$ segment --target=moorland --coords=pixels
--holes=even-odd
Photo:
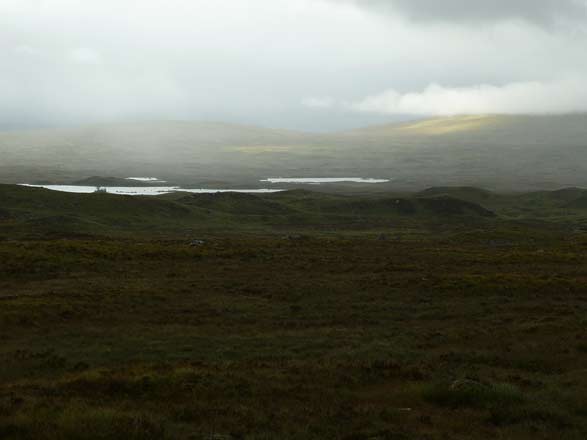
[[[553,191],[497,192],[470,187],[436,187],[417,192],[312,191],[295,190],[272,194],[172,194],[150,197],[66,193],[0,184],[0,438],[5,439],[440,439],[585,439],[587,427],[587,190],[572,188]]]

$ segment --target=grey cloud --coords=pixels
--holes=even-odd
[[[583,0],[441,0],[349,0],[359,6],[383,12],[397,12],[404,15],[413,20],[434,21],[479,22],[485,21],[522,20],[542,25],[549,25],[564,20],[574,20],[587,18],[587,2]]]
[[[513,92],[527,99],[536,83],[542,84],[540,106],[548,112],[577,107],[575,96],[584,86],[564,78],[587,77],[587,31],[570,32],[572,25],[551,27],[548,32],[528,23],[554,23],[559,17],[582,16],[580,3],[569,0],[496,0],[491,1],[455,0],[199,0],[0,0],[0,127],[71,124],[140,119],[210,119],[290,128],[335,129],[377,123],[394,115],[456,112],[489,107],[498,111],[522,111],[510,97]],[[459,20],[449,25],[422,25],[422,20]],[[492,26],[463,25],[481,20],[504,21]],[[463,107],[454,108],[453,96],[463,101]],[[441,84],[445,88],[427,88],[431,84]],[[389,14],[389,19],[383,21],[378,14]]]

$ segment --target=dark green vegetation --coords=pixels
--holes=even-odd
[[[73,194],[9,185],[0,185],[0,239],[108,235],[135,237],[189,238],[195,232],[241,234],[245,232],[258,234],[311,231],[319,235],[392,233],[404,236],[452,231],[470,231],[482,238],[485,229],[502,230],[507,237],[520,228],[523,236],[531,229],[560,231],[575,233],[587,230],[587,190],[575,188],[541,192],[502,194],[471,187],[435,187],[416,193],[377,193],[357,194],[323,193],[299,190],[261,195],[234,193],[204,194],[175,193],[157,197],[118,196],[109,194]]]
[[[168,122],[127,125],[110,125],[54,130],[34,130],[23,132],[0,132],[0,183],[33,183],[43,181],[68,184],[92,176],[153,176],[188,187],[249,187],[260,184],[259,179],[270,177],[369,177],[394,179],[392,184],[377,186],[386,192],[392,188],[413,191],[429,186],[466,184],[503,191],[553,189],[565,186],[587,186],[587,114],[558,116],[465,116],[386,125],[341,133],[315,134],[216,123]]]
[[[472,201],[461,200],[445,194],[431,197],[419,197],[403,194],[380,196],[350,196],[318,193],[300,190],[264,195],[256,195],[235,193],[203,194],[177,193],[159,197],[118,196],[109,194],[72,194],[34,188],[0,185],[1,206],[5,213],[0,237],[44,237],[48,234],[59,236],[104,234],[121,236],[148,235],[187,237],[194,231],[223,232],[249,232],[266,233],[271,231],[314,230],[326,234],[338,231],[371,231],[378,229],[387,230],[395,222],[412,226],[431,224],[430,220],[439,217],[457,217],[467,223],[483,222],[494,217],[494,213]]]
[[[344,195],[297,191],[259,196],[236,194],[200,195],[176,194],[156,198],[69,194],[0,185],[0,437],[4,439],[380,439],[585,439],[587,432],[587,248],[585,190],[502,195],[473,188],[435,188],[416,194]]]

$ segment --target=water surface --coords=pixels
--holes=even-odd
[[[283,191],[279,189],[208,189],[204,188],[196,189],[183,188],[174,186],[162,186],[160,187],[99,187],[104,191],[111,194],[124,195],[159,195],[177,192],[202,193],[202,194],[211,193],[224,193],[228,192],[245,193],[273,193]],[[21,186],[43,188],[56,191],[75,193],[92,193],[96,192],[97,186],[59,185],[43,185],[21,184]]]
[[[389,179],[359,178],[361,177],[323,177],[301,178],[283,178],[270,178],[262,180],[260,182],[279,183],[318,184],[351,182],[356,183],[375,184],[382,183],[386,183],[390,181]]]
[[[167,182],[165,181],[155,177],[128,177],[124,180],[131,180],[143,182],[147,182],[162,183]]]

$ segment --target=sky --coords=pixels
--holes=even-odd
[[[0,128],[13,128],[159,120],[211,120],[315,131],[340,130],[388,121],[480,113],[529,114],[587,112],[587,0],[82,0],[0,0]]]

